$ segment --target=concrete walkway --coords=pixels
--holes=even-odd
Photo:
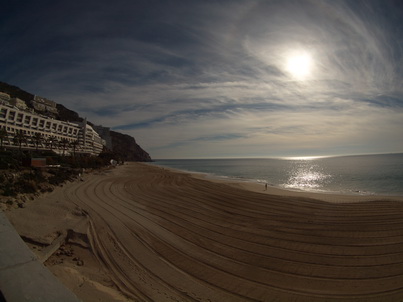
[[[0,295],[0,302],[3,299],[8,302],[31,301],[79,301],[79,299],[68,289],[38,260],[34,254],[23,241],[5,216],[3,212],[0,212]]]

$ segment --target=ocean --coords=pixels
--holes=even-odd
[[[211,177],[234,179],[238,181],[247,181],[260,183],[284,189],[291,190],[327,193],[356,194],[363,195],[380,195],[403,196],[403,153],[399,154],[359,155],[350,156],[328,157],[275,158],[227,159],[166,159],[156,160],[153,164],[191,172],[204,173]]]

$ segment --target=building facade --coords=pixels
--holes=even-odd
[[[25,102],[22,100],[16,97],[12,98],[10,98],[8,102],[13,106],[18,108],[19,109],[23,110],[27,110],[28,108]]]
[[[41,112],[45,113],[49,113],[55,115],[58,113],[57,109],[57,105],[55,102],[39,96],[34,96],[34,98],[35,99],[31,100],[31,104],[35,110]]]
[[[91,126],[87,124],[85,119],[85,121],[81,124],[81,130],[79,133],[79,137],[78,141],[80,146],[83,146],[83,152],[86,153],[97,154],[101,153],[105,144],[105,140],[103,140],[97,132]]]
[[[0,101],[7,101],[7,103],[10,99],[10,95],[6,93],[2,92],[0,92]]]
[[[24,142],[20,144],[24,148],[50,149],[57,153],[70,154],[74,152],[92,155],[98,155],[103,150],[103,142],[99,135],[90,126],[85,123],[81,124],[57,120],[46,116],[20,109],[6,102],[0,102],[0,127],[7,131],[7,136],[2,139],[3,146],[15,146],[15,139],[20,133],[24,139]]]
[[[101,125],[97,126],[94,126],[94,129],[100,136],[105,142],[104,145],[105,145],[107,149],[111,150],[113,149],[112,140],[109,127],[104,127]]]

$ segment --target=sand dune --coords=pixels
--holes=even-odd
[[[331,203],[313,199],[293,193],[287,196],[264,194],[255,186],[248,191],[238,186],[205,180],[182,173],[138,163],[131,163],[112,170],[106,175],[87,175],[84,182],[78,182],[61,188],[50,197],[74,209],[81,208],[89,218],[88,234],[93,253],[115,283],[126,296],[135,301],[400,301],[403,297],[403,203],[397,199],[349,203]],[[10,215],[12,221],[21,232],[35,232],[31,227],[18,226],[19,221],[15,213]],[[19,215],[29,215],[29,207],[33,213],[33,203]],[[341,201],[354,200],[350,197],[343,197]]]

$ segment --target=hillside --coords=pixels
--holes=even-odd
[[[138,145],[132,136],[113,131],[107,131],[106,135],[109,136],[109,139],[112,143],[112,148],[111,152],[119,155],[123,159],[127,161],[139,161],[148,162],[152,160],[149,154]],[[28,107],[36,111],[30,102],[36,97],[32,94],[23,90],[18,87],[2,82],[0,82],[0,92],[4,92],[10,95],[13,99],[15,97],[24,101]],[[64,105],[56,103],[57,114],[51,116],[60,120],[74,122],[82,122],[84,119],[76,112],[65,107]],[[95,125],[89,121],[88,121],[89,125]],[[41,112],[39,113],[43,114],[45,113]]]

